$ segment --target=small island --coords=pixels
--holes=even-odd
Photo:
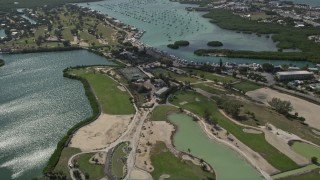
[[[0,59],[0,67],[4,65],[5,64],[4,60]]]
[[[178,45],[172,44],[168,44],[167,47],[173,49],[178,49],[180,47]]]
[[[173,49],[177,49],[181,46],[188,46],[190,44],[189,41],[183,40],[178,40],[180,41],[175,41],[174,44],[168,44],[167,47]]]
[[[219,41],[211,41],[207,43],[208,46],[215,47],[219,47],[223,46],[223,43]]]

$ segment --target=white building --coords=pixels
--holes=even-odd
[[[313,78],[314,77],[312,72],[304,71],[288,71],[284,72],[277,72],[276,75],[279,81],[290,80],[308,80]]]

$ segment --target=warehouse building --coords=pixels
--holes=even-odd
[[[313,78],[314,77],[312,72],[304,71],[288,71],[284,72],[277,72],[276,75],[279,81],[294,80],[308,80]]]

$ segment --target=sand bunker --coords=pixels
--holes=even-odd
[[[180,105],[184,105],[188,103],[187,101],[184,101],[179,103]]]
[[[276,91],[268,88],[262,88],[257,90],[248,92],[245,94],[257,101],[260,101],[267,105],[268,105],[268,101],[272,101],[272,98],[279,98],[282,100],[286,100],[290,101],[293,107],[293,109],[292,113],[298,112],[299,116],[301,116],[305,118],[308,125],[317,129],[320,129],[320,118],[316,118],[314,117],[318,117],[318,112],[320,112],[320,106],[317,105],[296,97],[282,93]]]
[[[125,92],[127,90],[122,86],[117,86],[117,88],[121,91]]]
[[[151,180],[153,179],[151,175],[147,172],[139,169],[136,169],[136,168],[132,170],[130,174],[129,179],[136,180]]]
[[[150,152],[152,147],[156,142],[157,141],[163,141],[171,151],[175,151],[174,150],[171,143],[171,134],[172,134],[174,130],[174,126],[170,124],[165,121],[149,121],[145,122],[143,127],[141,133],[138,146],[137,148],[136,159],[135,165],[139,168],[145,170],[149,172],[153,171],[153,167],[151,164],[150,156]]]
[[[121,136],[122,133],[126,130],[129,123],[133,115],[115,115],[101,114],[98,119],[88,125],[84,126],[77,131],[72,138],[69,146],[79,148],[83,151],[91,151],[97,149],[101,149],[107,147],[111,143]]]
[[[260,131],[252,129],[243,129],[243,132],[247,133],[256,134],[260,134],[263,132],[261,131]]]

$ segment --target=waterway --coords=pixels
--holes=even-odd
[[[174,137],[174,143],[177,149],[183,151],[188,152],[188,148],[191,150],[191,154],[199,158],[203,159],[211,165],[214,169],[216,173],[218,180],[242,179],[251,180],[263,179],[255,168],[253,167],[247,162],[237,153],[222,144],[209,139],[206,135],[201,129],[196,122],[193,121],[191,117],[185,114],[175,114],[168,115],[168,119],[178,127],[178,131],[176,133]]]
[[[11,55],[7,54],[0,54],[0,59],[4,59],[6,64],[0,68],[0,155],[0,179],[6,180],[13,179],[29,180],[40,175],[45,164],[52,153],[61,137],[74,125],[78,122],[90,116],[92,112],[88,101],[85,95],[82,84],[78,81],[64,78],[62,70],[68,67],[80,65],[109,64],[112,63],[101,57],[83,50],[80,51],[58,52],[42,53],[20,54]]]
[[[194,5],[182,4],[176,2],[172,2],[168,0],[108,0],[104,1],[85,3],[79,3],[80,6],[87,7],[113,17],[125,23],[146,31],[140,40],[144,43],[184,59],[196,62],[211,62],[218,63],[221,58],[223,62],[246,63],[258,63],[260,64],[270,62],[269,60],[257,60],[237,58],[211,57],[200,57],[193,54],[193,51],[200,48],[211,48],[206,45],[208,41],[212,41],[215,40],[220,41],[225,45],[221,48],[239,50],[266,51],[277,51],[276,44],[271,39],[264,36],[259,37],[255,34],[245,34],[219,28],[217,25],[210,23],[208,19],[202,17],[203,12],[189,12],[185,10],[185,7],[189,7]],[[188,40],[191,44],[187,47],[183,47],[178,50],[167,48],[167,44],[172,43],[177,40]],[[312,63],[305,62],[287,61],[280,60],[271,62],[276,65],[287,64],[291,64],[302,67],[309,63],[309,67],[314,67]]]
[[[304,4],[312,6],[320,6],[320,1],[318,0],[288,0],[297,4]]]
[[[0,29],[0,39],[2,37],[6,37],[6,35],[4,29]]]

